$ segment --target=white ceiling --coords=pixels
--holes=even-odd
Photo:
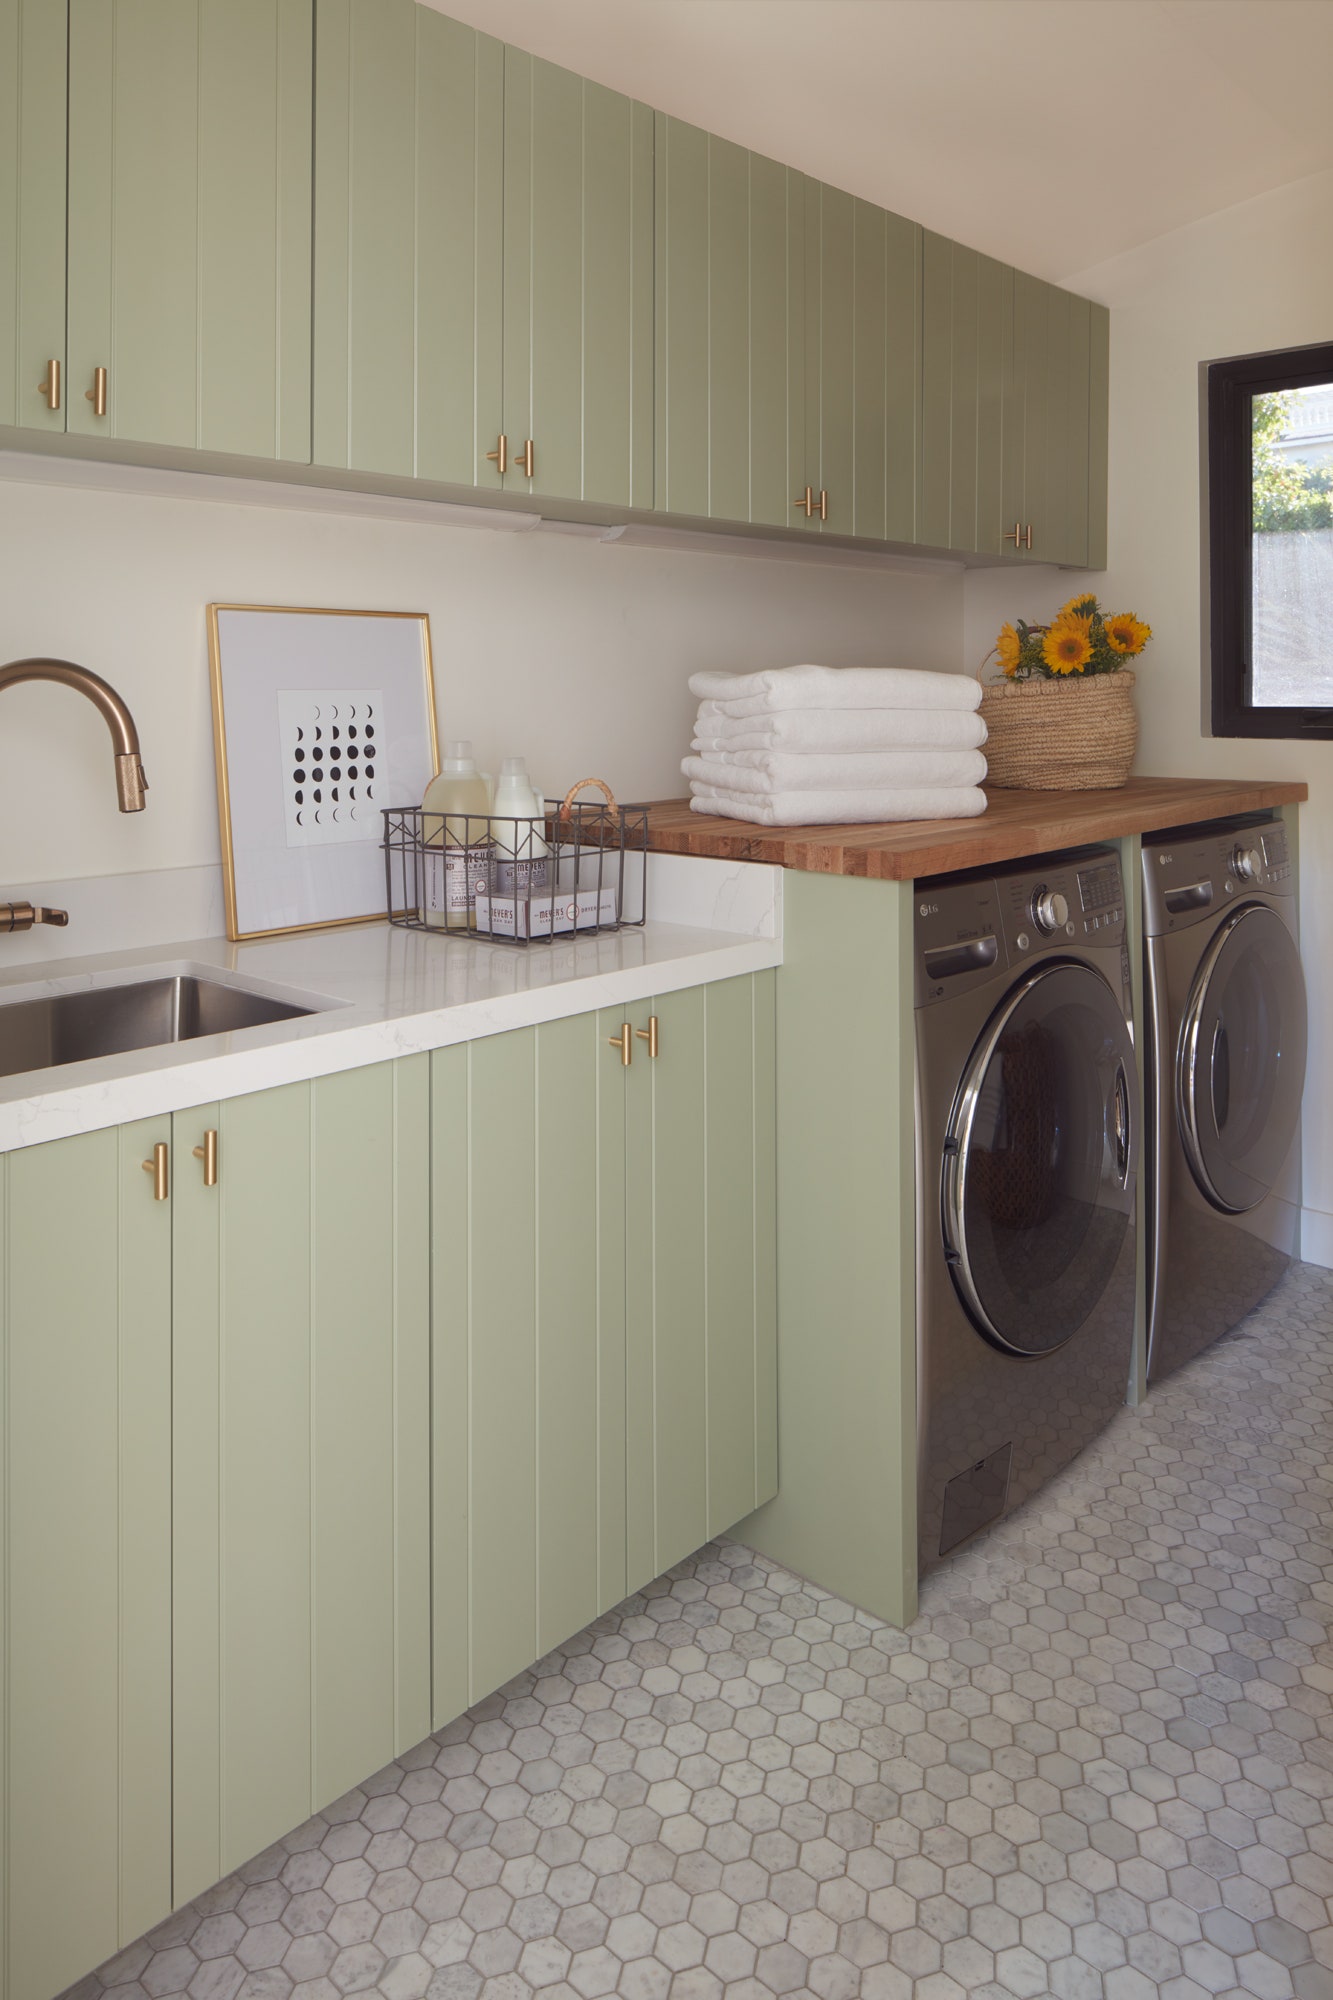
[[[1333,165],[1333,121],[1327,112],[1333,67],[1333,0],[429,0],[437,9],[1041,275],[1064,279],[1191,220]]]

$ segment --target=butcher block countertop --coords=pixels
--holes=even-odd
[[[987,788],[988,812],[975,819],[769,828],[691,811],[688,799],[665,800],[649,806],[649,844],[653,850],[717,859],[754,861],[814,873],[906,880],[994,865],[1029,856],[1304,801],[1309,788],[1301,782],[1143,778],[1116,790],[1043,792]]]

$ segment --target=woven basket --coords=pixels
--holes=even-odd
[[[1049,790],[1114,789],[1127,783],[1137,743],[1138,725],[1133,699],[1135,676],[1131,669],[1087,678],[1008,680],[985,683],[980,711],[989,732],[985,749],[991,786],[1006,788]]]

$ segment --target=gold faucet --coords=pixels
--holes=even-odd
[[[114,743],[119,810],[124,814],[144,810],[147,782],[142,766],[137,728],[125,702],[107,682],[90,670],[71,662],[45,658],[27,658],[0,666],[0,688],[30,680],[50,681],[72,687],[90,699],[105,718]],[[7,928],[0,920],[0,929]]]

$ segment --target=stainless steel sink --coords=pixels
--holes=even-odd
[[[178,975],[117,986],[81,990],[0,1005],[0,1077],[306,1016],[314,1009],[203,978]]]

